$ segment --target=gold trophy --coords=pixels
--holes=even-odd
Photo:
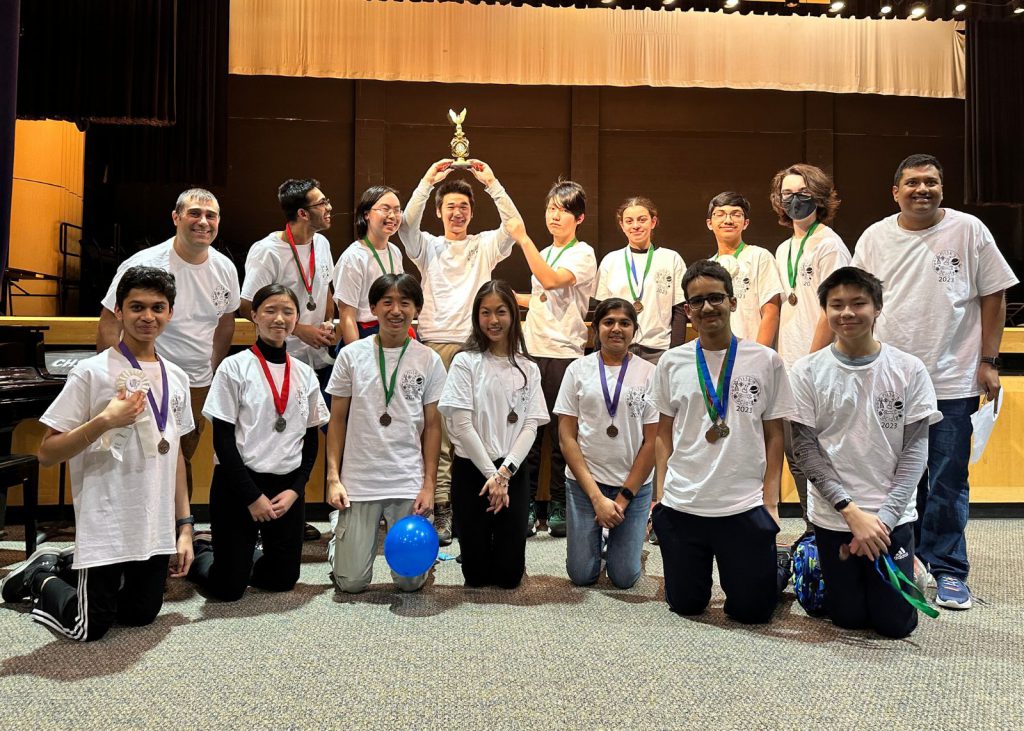
[[[460,168],[470,168],[471,164],[466,158],[469,153],[469,141],[462,129],[462,123],[465,119],[466,115],[465,107],[460,113],[456,114],[451,108],[448,114],[449,119],[456,127],[455,134],[450,143],[451,155],[454,160],[451,167]]]

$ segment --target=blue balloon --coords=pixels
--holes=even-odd
[[[396,574],[405,577],[415,577],[427,572],[434,563],[439,553],[439,540],[438,535],[431,521],[420,515],[410,515],[395,523],[386,535],[384,546],[384,552],[387,563]]]

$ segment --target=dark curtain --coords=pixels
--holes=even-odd
[[[1024,160],[1024,23],[997,19],[968,20],[966,50],[965,191],[966,202],[972,204],[1024,204],[1024,177],[1021,173],[1021,164]]]
[[[18,117],[24,119],[58,119],[76,122],[107,121],[122,124],[167,125],[175,122],[175,37],[178,0],[24,0],[21,4],[21,34],[18,70]]]

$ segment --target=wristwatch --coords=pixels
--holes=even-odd
[[[979,362],[988,364],[992,366],[997,370],[1001,369],[1002,365],[1002,359],[998,356],[982,356]]]
[[[631,501],[636,497],[635,493],[627,487],[622,487],[620,490],[620,494],[628,500]]]
[[[846,498],[835,503],[834,508],[837,512],[840,512],[850,505],[852,503],[852,499]]]
[[[510,461],[506,461],[502,466],[508,470],[509,474],[514,476],[518,470],[518,466]]]

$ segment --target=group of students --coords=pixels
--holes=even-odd
[[[771,183],[771,201],[781,224],[793,230],[774,254],[743,242],[750,204],[735,192],[712,198],[706,218],[718,251],[687,268],[678,253],[652,243],[658,212],[647,198],[628,198],[616,213],[628,244],[597,263],[593,248],[576,238],[587,204],[581,185],[560,180],[547,195],[545,221],[553,243],[538,249],[489,165],[474,159],[469,170],[497,204],[501,228],[470,235],[474,191],[447,159],[431,165],[405,207],[386,185],[367,189],[356,209],[356,239],[333,266],[325,237],[333,208],[315,180],[287,180],[278,192],[287,225],[250,248],[243,288],[211,246],[220,210],[208,191],[185,191],[172,214],[177,236],[124,262],[105,300],[96,357],[81,362],[46,415],[40,463],[70,462],[77,527],[74,551],[43,548],[3,580],[4,601],[34,600],[33,618],[74,640],[98,639],[114,623],[145,624],[157,616],[167,573],[195,580],[215,599],[238,600],[248,586],[289,591],[299,577],[306,483],[317,455],[319,429],[326,425],[327,501],[333,508],[328,558],[337,590],[358,593],[371,583],[380,523],[433,513],[443,545],[458,535],[465,585],[515,588],[524,576],[526,541],[536,531],[535,499],[544,440],[551,442],[550,532],[567,536],[567,573],[578,586],[595,583],[604,570],[617,588],[638,581],[649,516],[662,551],[667,605],[680,615],[703,613],[711,597],[713,559],[717,562],[728,615],[740,622],[769,622],[785,579],[775,546],[783,456],[788,455],[809,526],[817,537],[833,622],[902,638],[916,626],[916,613],[882,578],[874,562],[885,552],[911,576],[917,554],[936,576],[940,606],[969,608],[965,539],[970,413],[997,391],[1004,290],[1017,281],[980,220],[941,206],[942,166],[931,156],[915,155],[899,164],[892,192],[901,211],[866,230],[853,257],[829,224],[840,204],[830,177],[805,163],[780,170]],[[203,418],[211,422],[217,460],[210,492],[211,536],[193,536],[189,463]],[[530,294],[518,293],[491,273],[518,245],[532,273]],[[254,347],[226,358],[238,306],[257,326]],[[432,191],[443,237],[421,231],[421,220]],[[420,271],[420,281],[405,273],[395,233]],[[417,591],[428,578],[392,575],[400,590]],[[586,356],[588,307],[594,296],[594,351]],[[684,343],[687,319],[698,337]]]

